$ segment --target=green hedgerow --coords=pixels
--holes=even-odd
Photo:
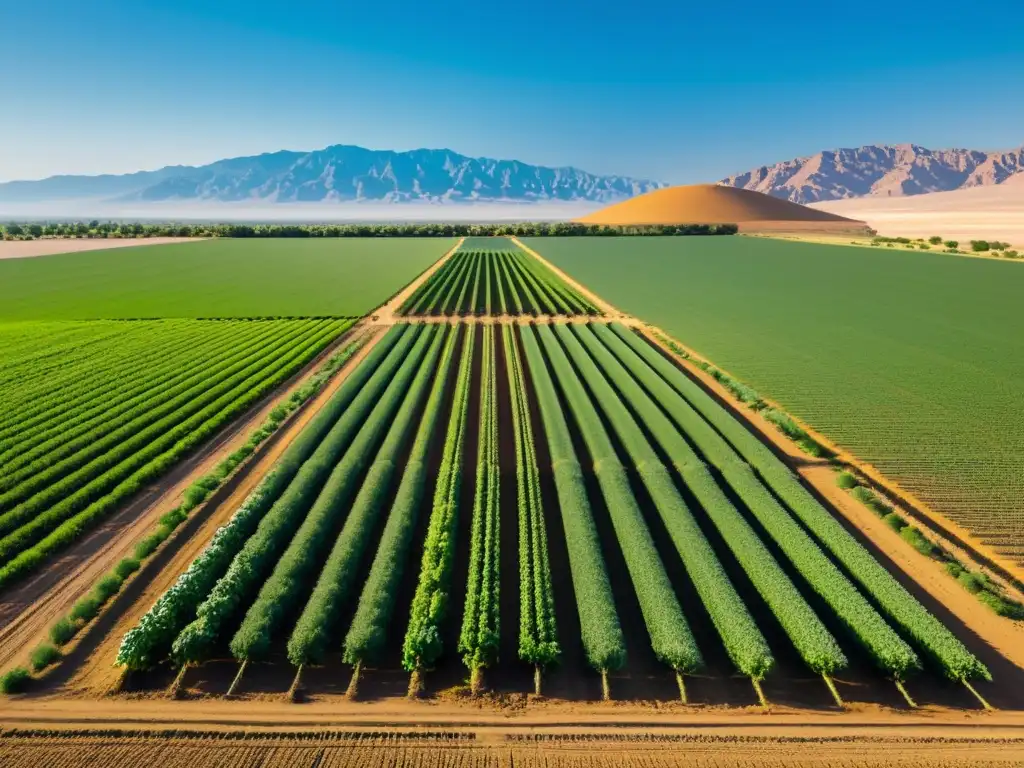
[[[837,477],[836,482],[839,487],[846,490],[852,489],[858,486],[858,482],[855,476],[851,473],[847,471],[842,471]]]
[[[32,670],[38,672],[55,663],[61,658],[61,654],[57,647],[49,643],[44,643],[35,648],[30,655]]]
[[[22,667],[15,667],[0,676],[0,693],[8,695],[22,692],[27,687],[30,677],[29,671]]]
[[[50,628],[49,635],[53,643],[59,647],[67,644],[74,637],[77,632],[77,628],[75,624],[67,618],[61,618]]]
[[[917,527],[908,525],[900,530],[900,536],[916,550],[923,555],[930,556],[934,554],[935,550],[935,545],[926,537],[921,532]]]
[[[141,564],[139,560],[135,558],[125,558],[118,563],[113,572],[124,581],[126,579],[132,574],[139,570]]]
[[[1024,605],[1017,601],[1011,600],[987,590],[976,593],[976,597],[1000,616],[1017,620],[1024,619]]]
[[[976,594],[986,589],[989,583],[987,578],[982,574],[965,570],[957,577],[958,583],[971,593]]]
[[[99,581],[94,588],[93,593],[100,603],[105,603],[119,591],[123,583],[123,579],[119,576],[115,574],[108,574]]]

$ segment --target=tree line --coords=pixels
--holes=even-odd
[[[497,224],[463,223],[373,224],[313,224],[171,223],[105,222],[94,220],[87,222],[11,222],[0,224],[0,232],[4,240],[27,240],[43,238],[94,238],[205,237],[256,238],[267,237],[321,237],[330,238],[353,237],[453,237],[494,236],[622,236],[733,235],[739,230],[736,224],[702,224],[619,226],[593,225],[570,222],[530,222]]]

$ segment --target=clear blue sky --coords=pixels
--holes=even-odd
[[[473,2],[294,0],[287,2],[178,0],[171,2],[0,0],[3,41],[0,45],[0,181],[65,173],[123,172],[283,149],[313,149],[340,142],[382,148],[448,147],[464,153],[684,182],[709,181],[750,167],[838,146],[911,141],[933,147],[1010,148],[1024,144],[1024,13],[1018,0],[827,3],[819,0],[682,2],[545,0],[510,3]]]

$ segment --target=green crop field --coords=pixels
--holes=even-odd
[[[1016,264],[943,255],[741,238],[650,238],[526,238],[527,244],[619,308],[657,326],[772,399],[1016,561],[1024,564],[1024,420],[1021,416],[1021,383],[1024,379],[1024,333],[1020,332],[1020,309],[1024,288],[1024,269]]]
[[[234,317],[358,316],[380,305],[453,246],[455,238],[283,239],[228,239],[67,254],[0,261],[0,320],[17,320]]]

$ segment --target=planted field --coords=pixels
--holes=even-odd
[[[385,301],[454,246],[455,238],[263,238],[255,239],[216,239],[207,241],[56,255],[26,259],[0,260],[0,320],[269,317],[352,316],[364,315]]]
[[[530,238],[528,245],[619,308],[660,327],[782,406],[1016,563],[1024,565],[1024,421],[1020,417],[1020,382],[1024,376],[1024,335],[1008,330],[1018,327],[1020,295],[1024,295],[1024,272],[1014,264],[933,254],[740,238]]]
[[[867,687],[914,686],[918,679],[980,685],[991,677],[984,664],[803,486],[784,464],[711,397],[625,325],[603,324],[431,324],[397,324],[386,333],[176,583],[141,614],[121,640],[116,663],[129,671],[180,670],[176,684],[210,686],[211,675],[190,667],[214,668],[228,654],[234,661],[230,693],[260,692],[268,668],[285,671],[294,697],[304,688],[363,695],[406,671],[409,692],[435,691],[467,678],[473,691],[491,687],[576,690],[580,678],[589,696],[664,696],[663,681],[685,701],[713,701],[730,679],[747,680],[748,703],[765,702],[790,679],[811,680],[827,698],[860,697]],[[138,674],[136,687],[161,677]]]
[[[308,363],[352,325],[352,320],[343,320],[66,322],[0,324],[0,589],[22,578],[104,519]]]
[[[417,289],[401,306],[400,313],[407,316],[500,315],[574,315],[597,314],[596,308],[536,259],[505,238],[468,238],[446,263]],[[480,247],[474,249],[466,244],[471,241],[481,243]]]

